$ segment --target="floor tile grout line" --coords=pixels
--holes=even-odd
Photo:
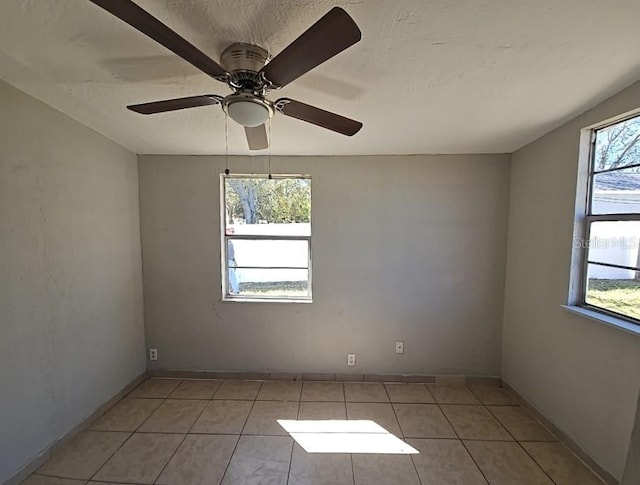
[[[387,395],[388,400],[389,398],[389,403],[397,425],[401,435],[403,439],[405,438],[404,433],[404,431],[401,426],[395,408],[394,404],[397,404],[392,402],[391,403],[391,398],[385,386],[384,388],[385,392]]]
[[[433,392],[432,393],[433,397],[437,404],[456,405],[484,405],[483,401],[476,395],[468,384],[461,384],[463,385],[455,384],[449,385],[445,384],[431,383],[432,386],[439,386],[437,385],[452,387],[460,388],[464,388],[471,393],[472,397],[474,398],[476,402],[459,402],[455,403],[449,402],[440,402]],[[425,384],[430,392],[432,392],[428,384]]]
[[[273,380],[268,381],[262,381],[262,385],[258,394],[255,400],[258,401],[274,401],[283,402],[281,401],[288,402],[294,402],[296,401],[300,403],[303,384],[302,381],[289,381]],[[266,382],[280,383],[284,383],[299,384],[299,391],[297,399],[268,399],[260,398],[260,393]]]
[[[353,453],[349,453],[349,458],[351,466],[352,478],[352,483],[355,485],[355,469],[353,461]],[[343,402],[345,414],[345,420],[349,421],[349,417],[347,407],[346,396],[346,392],[344,392],[344,382],[343,385],[343,392],[345,400]]]
[[[183,383],[188,382],[194,382],[201,381],[201,379],[183,379],[173,392],[166,399],[181,400],[212,400],[214,395],[222,384],[220,382],[216,388],[211,391],[211,395],[207,398],[193,397],[174,397],[173,394],[175,394],[182,385]],[[213,380],[203,380],[206,382],[219,382],[219,381],[211,379]]]
[[[174,397],[170,395],[165,398],[153,397],[138,397],[135,399],[152,399],[175,400],[197,400],[218,401],[222,400],[241,401],[287,402],[309,402],[326,403],[331,402],[338,403],[342,402],[365,403],[419,404],[434,404],[480,406],[520,407],[518,404],[484,404],[480,401],[472,403],[450,402],[438,402],[431,393],[428,387],[423,383],[409,383],[400,385],[412,385],[417,384],[425,387],[433,401],[412,401],[392,400],[389,396],[389,399],[384,401],[349,400],[345,399],[335,400],[303,400],[301,395],[298,399],[260,399],[259,396],[254,398],[233,398],[215,399],[215,395],[219,388],[214,392],[213,396],[209,398],[191,397]],[[343,384],[349,384],[347,383],[326,381],[310,381],[313,382]],[[261,381],[237,381],[240,382],[263,382]],[[384,385],[385,383],[371,383],[370,385],[380,384]],[[288,381],[273,381],[276,382],[290,382]]]
[[[468,385],[465,384],[465,386],[474,396],[482,405],[485,405],[485,403],[483,399]]]
[[[133,432],[134,434],[140,432],[140,430],[149,419],[157,412],[160,407],[166,403],[169,398],[167,397],[161,400],[163,401],[145,418],[142,422]]]
[[[436,402],[435,396],[431,391],[426,383],[422,383],[422,385],[426,390],[428,394],[431,398],[432,399],[432,403],[435,404]]]
[[[349,456],[350,463],[351,467],[352,477],[352,483],[355,485],[355,473],[353,461],[353,453],[350,453]]]
[[[86,481],[86,479],[82,478],[73,478],[56,475],[45,473],[38,473],[37,471],[32,473],[26,478],[28,478],[32,476],[40,476],[50,478],[54,478],[58,479],[69,480]],[[21,484],[25,482],[20,482]]]
[[[390,403],[392,411],[396,420],[402,439],[408,446],[407,439],[404,434],[404,431],[401,426],[396,411],[394,404],[391,401],[391,397],[386,386],[387,385],[383,385],[385,392],[386,393]],[[421,478],[414,460],[412,454],[409,454],[409,459],[412,464],[420,485],[423,485],[422,478]]]
[[[194,432],[188,434],[202,436],[241,436],[237,433],[231,432]],[[403,438],[410,439],[452,440],[459,439],[455,437],[438,437],[412,436],[408,435]],[[469,441],[490,442],[498,442],[513,443],[517,441],[509,439],[493,439],[465,438]],[[242,436],[287,437],[282,434],[260,433],[243,433]],[[154,434],[177,435],[182,435],[186,433],[182,432],[161,432],[156,431],[152,432],[138,432],[135,434],[144,435]],[[351,431],[346,434],[369,435],[383,435],[394,434],[389,432],[367,432]],[[340,434],[341,432],[304,431],[303,431],[296,431],[297,434],[316,434],[329,435]],[[555,441],[523,440],[518,442],[527,443],[556,444],[561,442]],[[128,432],[105,431],[100,433],[132,433]]]
[[[449,419],[444,412],[439,404],[437,404],[438,408],[451,428],[468,455],[471,459],[482,476],[487,484],[490,484],[490,482],[481,468],[475,458],[471,453],[466,444],[459,435],[455,428],[453,426]]]
[[[486,411],[491,417],[501,428],[505,430],[508,435],[511,436],[512,439],[517,442],[517,440],[513,434],[501,423],[499,419],[498,420],[484,403],[483,402],[483,406]]]
[[[295,447],[295,439],[292,439],[292,445],[290,458],[288,471],[287,476],[287,485],[289,484],[290,477],[291,473],[292,462],[293,456],[293,451]],[[297,404],[296,421],[300,420],[299,419],[300,411],[300,401],[298,401]],[[300,386],[300,396],[302,391],[302,386]],[[291,436],[291,434],[288,435]]]
[[[198,415],[193,421],[191,425],[187,431],[184,435],[183,438],[173,452],[160,471],[157,475],[153,482],[155,484],[165,470],[168,465],[176,454],[189,435],[195,424],[202,415],[209,404],[205,404],[202,409]]]
[[[224,400],[247,401],[251,401],[255,402],[263,385],[264,381],[244,380],[226,380],[228,381],[223,380],[220,386],[215,390],[213,395],[210,400],[215,401]],[[256,382],[259,384],[256,393],[253,398],[227,398],[217,399],[215,397],[222,388],[224,384],[230,382],[240,382],[244,383]]]
[[[555,481],[550,475],[534,457],[534,456],[530,454],[522,444],[518,441],[516,441],[517,443],[524,452],[532,461],[550,480],[553,484],[559,483]]]
[[[487,411],[502,427],[513,439],[517,443],[521,450],[525,452],[525,453],[542,472],[552,481],[550,482],[555,484],[556,482],[542,466],[527,450],[516,438],[498,418],[493,414],[487,405],[483,403],[484,407]]]
[[[93,480],[93,479],[85,483],[100,483],[109,484],[114,482],[110,482],[102,480]],[[118,482],[118,485],[141,485],[134,482],[120,481],[122,482]]]
[[[168,398],[163,398],[159,397],[153,398],[131,398],[127,395],[121,399],[117,402],[101,415],[94,419],[86,430],[87,431],[115,432],[136,432],[137,430],[142,424],[137,427],[134,431],[126,430],[114,430],[98,429],[94,428],[94,427],[98,420],[99,420],[114,409],[120,404],[128,399],[156,400],[161,401],[157,406],[152,409],[147,417],[143,419],[143,423],[147,420],[149,416],[155,412]],[[132,393],[135,389],[131,391]]]
[[[605,480],[597,473],[586,463],[579,457],[564,443],[558,440],[554,442],[544,441],[522,441],[525,443],[551,444],[559,444],[564,448],[586,468],[590,474],[594,475],[600,482],[604,485],[606,484]],[[542,466],[525,448],[525,452],[530,455],[533,460],[542,468]],[[519,442],[519,443],[524,449],[524,446]]]
[[[507,427],[501,420],[499,416],[495,414],[489,406],[496,407],[506,407],[507,406],[491,405],[485,405],[490,414],[513,436],[514,440],[518,441],[527,442],[548,442],[550,443],[555,442],[559,442],[559,439],[549,430],[533,416],[526,412],[526,410],[520,406],[508,406],[508,407],[512,407],[516,407],[520,409],[525,413],[527,417],[531,419],[537,424],[546,432],[551,435],[554,439],[550,441],[548,440],[544,441],[538,440],[531,440],[523,439],[521,440],[517,439],[513,433],[507,429]]]
[[[98,469],[91,477],[88,481],[93,481],[94,478],[106,465],[115,455],[119,450],[123,448],[126,443],[133,437],[140,428],[167,400],[169,395],[179,386],[182,381],[178,379],[178,383],[174,389],[168,393],[167,397],[165,397],[162,401],[143,421],[127,438],[107,459]],[[148,379],[137,385],[136,390],[146,382],[151,381]],[[135,389],[131,391],[132,393]]]
[[[530,442],[532,441],[537,442],[561,442],[561,441],[556,434],[545,426],[545,424],[538,420],[535,415],[534,415],[522,406],[520,405],[506,406],[494,405],[490,405],[493,407],[515,407],[521,410],[528,418],[532,420],[554,439],[550,441],[548,440],[544,441],[538,440],[519,440],[517,441]],[[490,412],[502,423],[497,415],[487,406]]]
[[[486,405],[482,404],[479,406],[475,405],[476,407],[480,407],[484,408],[489,415],[498,425],[502,429],[511,437],[511,440],[495,439],[486,439],[464,438],[475,441],[513,441],[513,442],[517,441],[513,435],[506,428],[489,410]],[[449,421],[448,417],[444,411],[441,405],[439,405],[441,411]],[[442,404],[445,406],[451,406],[451,404]],[[450,422],[451,425],[453,429],[453,424]],[[454,427],[454,431],[457,433]]]
[[[339,403],[343,402],[354,403],[382,404],[386,403],[399,404],[439,404],[457,406],[486,406],[481,403],[460,403],[440,402],[434,401],[432,402],[416,401],[391,400],[387,401],[375,401],[353,400],[348,400],[344,401],[340,400],[305,400],[303,399],[299,402],[333,403]],[[258,400],[261,401],[278,401],[282,402],[287,400]],[[518,407],[516,405],[503,406],[506,407]],[[243,399],[234,399],[238,401]]]
[[[486,402],[470,385],[466,385],[469,389],[474,395],[483,405],[488,406],[503,406],[518,407],[522,407],[520,403],[516,401],[510,393],[504,388],[500,386],[486,386],[489,387],[494,387],[501,390],[505,394],[513,401],[515,401],[515,404],[503,403],[494,403]],[[479,388],[479,385],[474,386]]]
[[[370,436],[377,436],[379,435],[386,436],[394,433],[386,432],[364,432],[354,431],[346,432],[296,431],[297,434],[323,435],[348,434]],[[196,436],[241,436],[237,433],[229,432],[195,432],[188,434]],[[490,443],[513,443],[517,441],[509,439],[489,439],[467,438],[466,441],[474,441]],[[457,440],[457,437],[436,437],[414,436],[408,435],[403,438],[410,439],[449,440]],[[258,436],[267,437],[288,437],[282,434],[260,433],[243,433],[242,436],[254,437]],[[156,434],[177,435],[182,435],[186,433],[182,432],[164,433],[158,432],[141,432],[142,435]],[[556,444],[560,442],[550,441],[529,440],[531,441],[521,441],[523,443]]]
[[[240,441],[243,435],[243,432],[245,428],[252,411],[255,405],[256,399],[254,399],[250,409],[245,419],[239,435],[235,445],[220,481],[222,483],[228,471],[230,465],[237,450]],[[263,383],[261,381],[257,392],[255,396],[257,398]]]
[[[530,457],[535,465],[550,479],[552,483],[556,483],[552,478],[532,456],[528,452],[522,445],[515,437],[491,412],[487,405],[486,406],[483,401],[483,406],[489,415],[498,423],[500,427],[506,431],[506,432],[520,448],[524,451],[526,455]]]

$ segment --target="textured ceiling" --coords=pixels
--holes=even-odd
[[[254,42],[275,54],[336,4],[349,12],[363,32],[362,41],[270,97],[286,96],[363,121],[364,129],[351,139],[277,114],[272,123],[272,153],[313,155],[511,152],[640,78],[640,2],[636,0],[376,0],[353,1],[297,0],[138,0],[143,7],[216,60],[224,47],[233,41]],[[52,106],[137,153],[216,154],[225,153],[224,116],[219,105],[146,117],[125,110],[127,104],[206,93],[227,94],[228,89],[87,0],[4,0],[0,2],[0,78]],[[242,128],[229,122],[229,153],[248,153]]]

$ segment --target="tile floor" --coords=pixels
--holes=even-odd
[[[602,485],[596,476],[521,407],[504,389],[494,386],[474,385],[350,383],[322,382],[149,379],[142,384],[61,449],[23,483],[27,485],[134,484],[188,485],[193,484],[368,484],[415,484],[419,485],[476,484],[514,485],[519,484]],[[343,453],[309,453],[297,442],[326,449],[345,449]],[[405,449],[412,446],[414,454],[388,454],[391,441]],[[290,419],[291,435],[277,422]]]

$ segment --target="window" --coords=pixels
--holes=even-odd
[[[585,220],[586,237],[583,244],[583,270],[581,302],[584,306],[640,324],[640,128],[640,116],[592,130],[591,141],[588,200]]]
[[[234,301],[311,301],[311,179],[307,176],[289,176],[221,175],[222,206],[224,213],[222,219],[222,263],[223,299]]]

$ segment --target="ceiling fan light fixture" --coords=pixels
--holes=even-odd
[[[236,122],[245,127],[257,127],[263,125],[273,115],[274,110],[268,101],[249,94],[233,94],[226,97],[223,102],[223,106],[228,115]]]
[[[132,111],[146,115],[220,104],[227,115],[244,127],[249,149],[258,150],[267,148],[269,144],[265,124],[274,114],[276,110],[282,114],[348,136],[356,134],[362,127],[362,123],[286,97],[273,102],[265,97],[270,90],[282,88],[361,40],[361,32],[353,19],[341,7],[334,7],[272,59],[268,51],[256,45],[244,43],[234,43],[225,48],[221,56],[222,66],[131,0],[88,0],[174,53],[210,77],[227,85],[234,93],[225,97],[209,94],[170,99],[126,106]]]

